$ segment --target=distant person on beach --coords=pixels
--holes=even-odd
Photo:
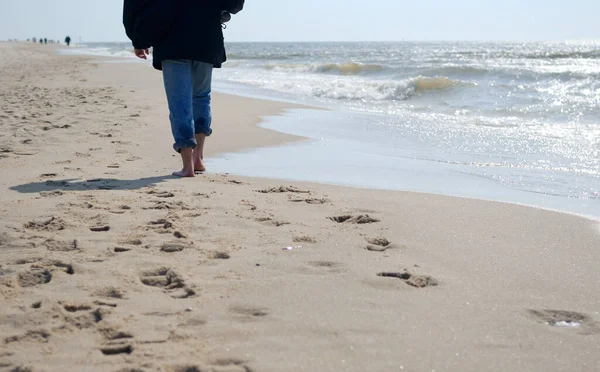
[[[47,44],[47,38],[44,38],[44,44]]]
[[[70,46],[71,40],[70,36],[67,36],[65,39],[65,44],[66,42],[67,46]]]
[[[212,119],[210,106],[212,74],[213,68],[219,68],[226,59],[222,27],[223,23],[228,21],[231,15],[243,10],[244,0],[219,0],[207,1],[185,0],[174,2],[167,0],[157,0],[150,3],[143,0],[125,0],[123,20],[127,35],[132,41],[137,58],[147,59],[149,48],[153,46],[153,66],[158,70],[162,70],[170,115],[171,128],[175,143],[173,147],[181,156],[183,166],[181,171],[177,171],[172,174],[181,177],[194,177],[195,172],[204,172],[203,153],[205,139],[212,134],[211,123]]]

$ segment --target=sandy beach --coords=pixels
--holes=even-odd
[[[570,215],[515,205],[426,194],[363,189],[208,173],[185,181],[169,175],[179,166],[179,157],[173,150],[161,75],[145,64],[107,63],[99,58],[56,55],[57,47],[0,42],[0,371],[328,372],[333,371],[600,371],[600,230],[597,222]],[[272,146],[305,139],[257,127],[263,117],[278,115],[295,105],[214,93],[213,97],[214,133],[207,144],[207,156],[265,146]]]

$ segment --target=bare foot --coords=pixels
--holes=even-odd
[[[193,148],[183,148],[179,151],[181,156],[183,165],[182,170],[180,171],[173,172],[173,175],[179,177],[193,177],[195,176],[193,160],[194,160],[193,152]]]
[[[194,168],[195,172],[205,172],[206,170],[206,169],[203,163],[202,159],[194,159]]]
[[[173,172],[172,175],[175,176],[184,178],[187,177],[195,177],[195,175],[194,171],[191,171],[183,169],[184,170]]]

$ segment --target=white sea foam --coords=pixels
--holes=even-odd
[[[287,76],[274,73],[264,77],[250,72],[242,72],[234,75],[230,74],[225,77],[226,80],[233,82],[252,85],[268,89],[307,96],[345,101],[402,101],[407,100],[417,94],[425,94],[438,91],[446,91],[455,87],[473,85],[475,84],[450,79],[446,77],[427,77],[421,76],[399,80],[382,79],[378,80],[357,77],[350,79],[332,76],[324,77],[316,75],[308,76]],[[219,74],[216,76],[221,77],[226,74]]]
[[[75,45],[69,48],[60,49],[60,53],[64,54],[79,55],[84,55],[122,59],[136,59],[135,55],[133,51],[133,47],[128,43],[93,43],[89,44],[85,44]]]

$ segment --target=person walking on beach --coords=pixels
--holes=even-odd
[[[147,59],[149,48],[153,46],[153,67],[162,72],[170,115],[171,128],[174,139],[173,149],[180,153],[183,165],[181,170],[172,174],[181,177],[194,177],[195,172],[204,172],[203,153],[205,139],[212,134],[211,123],[212,119],[210,103],[211,97],[212,69],[220,67],[226,59],[222,23],[228,21],[229,14],[235,14],[243,9],[244,0],[182,0],[175,2],[168,0],[124,0],[123,21],[127,35],[131,40],[137,57]]]
[[[71,39],[70,36],[66,36],[65,41],[65,43],[68,45],[66,46],[70,46]]]

